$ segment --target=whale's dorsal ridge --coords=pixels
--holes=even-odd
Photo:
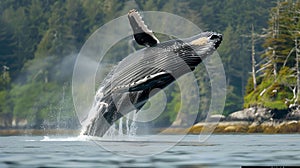
[[[147,25],[145,25],[145,24],[137,10],[133,9],[129,11],[128,16],[129,21],[134,34],[134,38],[136,42],[140,45],[143,45],[147,47],[151,47],[156,46],[159,42],[159,41],[156,37],[152,31],[153,30],[148,29]]]

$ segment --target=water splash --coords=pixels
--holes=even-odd
[[[120,118],[119,121],[119,129],[118,134],[119,136],[123,136],[123,118]]]
[[[138,127],[136,123],[136,118],[137,120],[138,113],[135,112],[137,111],[134,111],[130,113],[126,115],[126,116],[119,119],[119,123],[117,124],[114,123],[109,129],[104,136],[105,139],[120,139],[124,138],[129,137],[131,138],[136,136],[137,131]],[[126,131],[123,131],[123,121],[126,117],[125,128],[126,126]]]
[[[126,132],[128,136],[129,134],[129,118],[130,114],[131,113],[127,114],[126,121]]]
[[[114,139],[115,138],[117,134],[116,133],[116,125],[117,124],[113,123],[110,128],[109,128],[104,136],[106,138],[110,138]]]
[[[80,135],[76,137],[54,137],[44,136],[43,139],[39,140],[27,140],[30,141],[89,141],[90,139],[90,137],[85,135]]]
[[[100,87],[96,93],[92,107],[87,115],[87,116],[82,123],[82,129],[80,135],[84,135],[85,132],[88,132],[93,133],[95,130],[95,126],[97,127],[98,125],[94,123],[101,116],[103,112],[107,110],[107,106],[109,106],[105,103],[100,101],[103,97],[103,92],[104,87]],[[129,113],[125,116],[126,120],[125,124],[126,126],[126,131],[127,132],[123,131],[123,117],[119,119],[118,124],[113,123],[107,131],[104,136],[106,138],[110,138],[114,139],[122,137],[130,136],[131,137],[136,135],[137,127],[135,120],[137,119],[137,115],[138,115],[137,111],[131,111],[133,112]],[[104,81],[104,83],[106,82],[108,81]]]
[[[133,113],[132,121],[129,129],[129,134],[127,135],[131,136],[135,136],[137,131],[136,118],[137,120],[138,113],[135,111],[131,112]]]
[[[105,104],[99,101],[103,96],[103,87],[100,87],[97,92],[95,96],[95,98],[92,107],[84,120],[83,122],[82,120],[82,127],[80,135],[84,135],[84,133],[93,128],[91,126],[93,122],[99,115],[99,113],[105,106]]]

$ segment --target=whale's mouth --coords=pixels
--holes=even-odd
[[[221,43],[222,41],[222,35],[220,34],[214,34],[210,36],[209,39],[214,41],[214,45],[215,49],[217,49]]]

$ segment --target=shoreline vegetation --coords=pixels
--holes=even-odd
[[[3,136],[20,136],[41,135],[41,136],[44,135],[72,135],[76,136],[80,134],[80,129],[32,129],[16,128],[12,128],[8,129],[9,128],[5,129],[0,129],[0,137]]]
[[[220,134],[249,134],[253,133],[270,134],[281,134],[300,133],[300,110],[296,109],[292,110],[285,110],[279,111],[261,107],[251,107],[253,108],[248,108],[232,113],[226,117],[222,115],[211,115],[203,121],[198,122],[189,128],[185,128],[182,126],[172,126],[168,128],[153,128],[153,133],[161,132],[161,131],[165,134],[200,134],[205,132],[209,133]],[[30,135],[79,135],[80,131],[80,127],[67,128],[63,128],[49,127],[38,129],[23,127],[12,127],[10,128],[0,127],[0,136]]]

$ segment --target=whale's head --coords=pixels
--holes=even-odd
[[[194,70],[196,66],[197,66],[206,58],[212,55],[217,49],[220,45],[222,41],[222,35],[217,33],[211,32],[203,32],[199,34],[182,40],[177,40],[177,44],[176,42],[174,46],[174,53],[184,60],[185,63],[189,66],[191,70]]]
[[[214,32],[203,32],[199,34],[190,38],[186,39],[186,41],[197,54],[199,56],[200,56],[202,60],[213,53],[220,45],[222,41],[222,35]]]

